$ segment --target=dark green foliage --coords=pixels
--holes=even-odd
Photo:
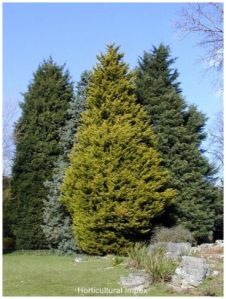
[[[5,176],[3,176],[3,237],[12,237],[13,235],[11,229],[10,216],[10,212],[8,208],[9,196],[10,192],[9,183],[9,177]]]
[[[155,48],[149,53],[145,52],[143,58],[140,58],[138,67],[136,71],[137,77],[136,81],[138,101],[146,108],[158,139],[158,148],[163,158],[165,166],[171,171],[172,177],[170,186],[178,191],[174,202],[159,220],[160,224],[171,225],[175,223],[183,225],[193,232],[194,236],[200,240],[206,239],[209,233],[213,229],[215,213],[213,204],[216,196],[216,191],[211,180],[214,170],[202,154],[201,143],[205,138],[204,128],[206,119],[204,115],[197,111],[196,107],[192,106],[187,106],[180,93],[181,93],[177,80],[178,74],[176,70],[171,67],[175,60],[170,57],[169,48],[161,45],[157,48]]]
[[[10,178],[7,176],[3,176],[3,182],[2,180],[3,190],[3,203],[7,201],[9,197],[10,187],[9,189],[9,184]]]
[[[90,254],[124,253],[135,241],[145,239],[150,233],[153,218],[160,214],[175,195],[175,191],[166,187],[169,180],[169,174],[161,165],[161,159],[156,149],[156,139],[148,120],[147,114],[141,106],[136,101],[134,89],[134,78],[129,72],[128,67],[122,60],[123,54],[118,52],[118,47],[109,46],[106,54],[98,57],[99,62],[91,75],[87,93],[87,109],[82,115],[82,122],[77,134],[77,141],[70,155],[70,165],[66,171],[62,188],[63,193],[62,200],[71,214],[73,223],[73,232],[80,249]]]
[[[15,236],[13,235],[12,228],[12,222],[11,211],[9,206],[10,190],[10,178],[6,176],[3,176],[3,252],[7,252],[13,250],[15,246]]]
[[[223,186],[219,186],[218,189],[218,196],[216,197],[215,206],[215,220],[213,236],[214,240],[218,240],[218,239],[222,240],[224,237],[224,198]]]
[[[75,136],[80,120],[80,116],[83,111],[85,106],[86,92],[89,76],[89,72],[84,72],[81,77],[81,81],[77,84],[77,94],[70,104],[70,107],[68,111],[69,118],[64,128],[60,129],[60,144],[64,150],[58,158],[54,168],[52,180],[45,183],[45,186],[49,188],[49,193],[47,199],[44,199],[43,219],[44,225],[42,226],[49,248],[56,250],[60,253],[64,254],[68,254],[79,249],[75,245],[71,230],[71,221],[70,216],[63,205],[59,202],[60,192],[59,187],[62,182],[65,169],[69,164],[68,155],[75,141]]]
[[[46,247],[46,241],[41,227],[43,220],[43,198],[47,198],[48,188],[44,186],[44,182],[51,179],[55,162],[64,150],[60,144],[59,129],[64,126],[66,121],[69,117],[68,112],[69,104],[73,98],[73,86],[68,72],[64,71],[64,67],[57,66],[51,58],[40,65],[28,87],[28,91],[24,95],[24,101],[21,106],[22,110],[22,115],[17,123],[15,131],[16,145],[16,152],[12,172],[11,189],[12,192],[10,201],[11,209],[13,212],[13,230],[16,237],[16,243],[17,249],[40,249]]]

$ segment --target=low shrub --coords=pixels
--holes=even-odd
[[[157,227],[154,232],[153,236],[151,240],[151,243],[166,242],[175,242],[173,243],[186,242],[193,243],[195,242],[194,238],[189,230],[181,225],[178,225],[171,228],[163,227]]]
[[[169,281],[174,272],[176,268],[178,263],[174,260],[170,259],[165,256],[165,248],[160,245],[151,250],[146,246],[142,244],[138,243],[128,252],[129,262],[128,266],[138,269],[143,270],[147,273],[152,277],[153,282]]]
[[[3,240],[3,251],[4,253],[7,252],[13,251],[15,247],[15,242],[13,238],[9,237],[4,237]]]

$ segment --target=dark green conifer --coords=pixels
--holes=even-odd
[[[205,127],[206,117],[193,106],[187,106],[181,94],[181,90],[179,86],[177,70],[172,65],[175,60],[171,58],[169,48],[161,44],[158,48],[154,48],[152,52],[145,52],[143,58],[140,58],[138,67],[136,71],[137,77],[136,82],[137,96],[139,103],[144,106],[149,115],[150,121],[157,136],[158,143],[158,148],[163,158],[165,167],[169,169],[172,175],[170,186],[178,191],[174,203],[159,220],[165,225],[169,225],[175,222],[183,225],[193,231],[195,237],[201,240],[206,239],[213,228],[215,215],[213,202],[216,196],[216,191],[211,180],[212,176],[214,172],[213,168],[203,154],[201,143],[206,138]]]
[[[69,74],[64,68],[56,65],[51,58],[42,63],[34,75],[32,82],[29,85],[28,90],[24,95],[24,101],[21,106],[22,110],[22,114],[18,122],[15,130],[16,146],[16,150],[14,162],[12,170],[11,191],[11,209],[13,212],[13,230],[16,237],[16,243],[17,249],[40,249],[46,247],[46,241],[41,226],[43,222],[43,198],[47,198],[48,188],[44,186],[44,182],[51,179],[53,173],[54,165],[63,150],[60,143],[59,129],[64,126],[66,121],[69,117],[68,112],[69,105],[73,97],[73,86]]]
[[[49,248],[53,249],[61,254],[69,254],[78,250],[71,232],[71,219],[69,214],[59,200],[60,195],[60,191],[59,187],[62,182],[65,169],[68,165],[69,162],[68,157],[73,145],[76,141],[76,137],[75,135],[80,122],[80,116],[85,107],[86,92],[89,76],[89,72],[85,72],[81,75],[81,79],[77,86],[76,97],[71,101],[69,111],[68,109],[69,118],[64,128],[61,128],[60,133],[60,143],[63,149],[63,151],[58,158],[54,168],[52,180],[45,183],[45,185],[49,190],[48,197],[44,199],[43,220],[44,224],[42,226]]]
[[[219,186],[218,187],[217,192],[218,190],[218,195],[215,202],[215,221],[213,235],[214,240],[223,240],[224,238],[224,190],[223,185]]]

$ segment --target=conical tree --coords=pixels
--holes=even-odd
[[[171,58],[169,48],[161,44],[158,48],[154,48],[152,52],[145,52],[143,56],[139,61],[139,65],[136,70],[136,84],[137,96],[139,103],[143,105],[148,113],[151,124],[156,132],[158,149],[163,157],[165,167],[170,170],[172,177],[169,186],[178,191],[174,203],[159,220],[165,225],[176,223],[182,224],[193,231],[195,237],[201,240],[206,239],[213,229],[214,221],[214,202],[216,195],[216,191],[211,180],[214,170],[202,153],[201,143],[206,137],[204,130],[206,118],[203,114],[197,111],[196,107],[187,105],[181,95],[181,91],[177,80],[178,74],[177,70],[172,66],[175,60]]]
[[[69,118],[65,126],[60,131],[60,143],[63,149],[63,151],[58,158],[54,168],[52,180],[45,183],[45,185],[49,190],[48,197],[44,199],[43,206],[43,226],[42,226],[47,242],[49,248],[53,249],[61,254],[69,254],[78,250],[73,238],[71,228],[71,217],[59,199],[60,195],[60,188],[63,178],[65,169],[68,165],[69,161],[68,157],[73,145],[76,141],[75,136],[77,130],[80,122],[80,116],[85,107],[86,91],[89,78],[89,72],[85,72],[81,75],[81,79],[77,86],[77,90],[75,98],[71,101],[69,111],[68,109]]]
[[[52,57],[42,63],[34,75],[34,77],[28,88],[28,90],[24,95],[24,101],[21,106],[22,110],[22,115],[18,122],[15,130],[16,144],[16,153],[12,170],[11,191],[11,206],[14,214],[13,221],[14,221],[13,230],[16,237],[16,245],[18,249],[37,249],[44,248],[46,244],[45,238],[41,226],[43,222],[43,198],[47,198],[48,188],[44,186],[44,182],[51,179],[53,173],[54,165],[63,150],[60,143],[59,129],[64,126],[67,119],[69,117],[68,112],[69,104],[72,100],[74,96],[73,91],[73,86],[68,72],[53,62]]]
[[[143,240],[149,235],[153,218],[160,214],[175,194],[174,190],[165,187],[169,179],[169,173],[161,167],[161,160],[156,149],[156,141],[155,136],[149,124],[147,115],[143,108],[136,101],[134,91],[133,76],[129,72],[128,67],[122,60],[123,54],[119,53],[118,47],[111,45],[107,49],[106,55],[101,54],[98,58],[99,62],[92,73],[87,93],[87,109],[82,116],[82,123],[77,135],[77,142],[70,155],[70,165],[67,169],[62,187],[63,194],[62,200],[71,214],[73,222],[73,229],[77,243],[82,250],[90,254],[124,253],[128,247],[136,241]]]

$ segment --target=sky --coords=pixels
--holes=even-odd
[[[20,116],[19,103],[23,101],[22,93],[26,92],[29,83],[39,64],[46,58],[50,56],[59,64],[65,63],[74,81],[78,81],[82,72],[91,69],[97,62],[96,55],[106,50],[106,44],[115,43],[120,46],[125,55],[124,59],[132,69],[137,65],[138,57],[142,56],[143,52],[152,49],[152,45],[157,46],[161,43],[170,46],[172,57],[178,57],[175,66],[180,74],[179,79],[183,91],[183,95],[187,103],[197,105],[198,109],[206,114],[209,119],[208,124],[209,126],[222,106],[223,100],[217,93],[217,89],[213,86],[214,74],[206,72],[203,62],[199,58],[204,55],[204,50],[197,45],[198,37],[191,35],[183,39],[175,28],[175,23],[179,17],[180,11],[185,4],[181,3],[3,3],[3,109],[11,105],[16,112],[11,124]]]

